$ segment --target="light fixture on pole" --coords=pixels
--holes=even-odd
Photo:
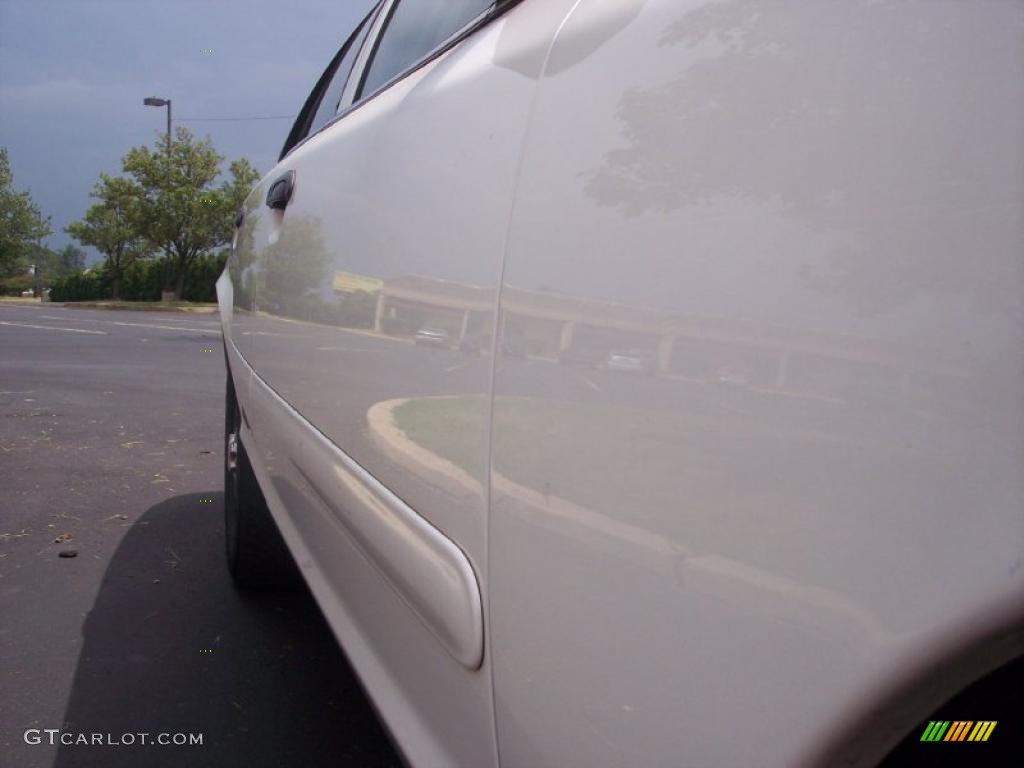
[[[154,97],[146,97],[144,100],[144,105],[149,106],[162,107],[166,106],[167,110],[167,123],[166,140],[168,157],[171,151],[171,134],[172,112],[172,101],[169,99],[165,99]]]

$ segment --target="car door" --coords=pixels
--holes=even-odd
[[[225,318],[225,329],[229,333],[233,348],[250,363],[259,332],[256,296],[257,276],[261,274],[258,256],[273,230],[273,222],[269,217],[271,212],[265,205],[268,180],[276,178],[272,171],[250,194],[237,217],[231,255],[228,261],[225,288],[231,292],[230,299],[224,303],[232,307],[229,317]],[[353,68],[380,9],[379,2],[359,23],[329,64],[304,104],[285,142],[281,157],[297,144],[318,131],[336,116]]]
[[[987,637],[1013,636],[1020,625],[1024,439],[1024,369],[1021,358],[1024,118],[1023,8],[1013,3],[856,3],[641,0],[581,0],[555,40],[536,96],[508,238],[500,300],[503,343],[495,373],[488,585],[498,737],[505,767],[872,765],[947,696],[1021,650],[1019,641],[992,653]],[[626,349],[652,362],[649,376],[613,369],[604,361]],[[848,760],[826,751],[845,733]],[[929,690],[901,688],[916,673]]]
[[[280,162],[261,183],[246,207],[250,239],[252,343],[245,354],[255,373],[249,409],[255,467],[275,517],[325,612],[401,746],[416,764],[485,766],[496,761],[489,659],[484,647],[489,397],[497,291],[517,165],[533,91],[547,48],[571,2],[513,4],[473,1],[402,0],[383,4],[374,16],[335,114],[323,127],[298,125]],[[328,98],[314,92],[305,112],[319,108]],[[318,90],[338,89],[325,77]]]

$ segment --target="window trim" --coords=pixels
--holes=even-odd
[[[310,131],[312,122],[341,62],[366,25],[371,26],[363,43],[363,49],[369,41],[373,25],[376,20],[372,18],[380,9],[384,1],[374,6],[353,31],[329,63],[307,98],[285,141],[278,159],[278,163],[295,148],[333,122],[334,117],[314,132]],[[347,92],[355,71],[354,66],[342,91],[339,108]],[[354,64],[358,63],[362,53],[361,49]]]
[[[352,100],[344,108],[340,108],[335,116],[316,131],[307,135],[282,151],[279,162],[310,140],[397,83],[435,60],[520,3],[523,0],[495,0],[491,6],[422,57],[384,83],[369,95],[361,94],[368,69],[394,8],[402,0],[383,0],[370,13],[380,15],[371,22],[372,26],[359,54],[342,95],[341,104],[348,98]],[[356,88],[351,87],[353,82],[357,83]],[[336,64],[332,60],[332,69]]]
[[[513,5],[500,0],[492,0],[491,5],[470,20],[466,24],[421,57],[383,83],[369,94],[364,93],[366,80],[377,54],[381,40],[387,33],[388,28],[396,10],[404,0],[393,0],[387,11],[383,26],[375,37],[359,77],[355,95],[355,102],[367,101],[397,82],[449,50],[470,35],[496,15],[498,10],[504,5]]]
[[[400,0],[383,0],[378,10],[378,15],[356,60],[350,77],[343,94],[343,99],[347,100],[347,107],[359,102],[357,95],[366,70],[376,49],[376,45],[386,26],[393,9]]]

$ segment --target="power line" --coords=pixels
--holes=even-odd
[[[294,119],[296,115],[278,115],[276,116],[259,116],[237,117],[178,117],[174,118],[175,122],[186,121],[246,121],[271,120]]]

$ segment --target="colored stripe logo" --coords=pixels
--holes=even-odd
[[[919,741],[950,741],[954,742],[971,741],[987,741],[998,721],[929,721]]]

